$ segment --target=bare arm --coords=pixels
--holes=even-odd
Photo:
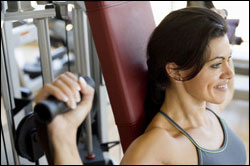
[[[87,115],[91,109],[94,93],[94,89],[85,82],[84,79],[77,79],[72,73],[66,73],[61,75],[58,79],[51,84],[44,86],[42,90],[38,93],[35,100],[38,102],[45,99],[50,95],[54,96],[59,100],[66,102],[67,104],[72,110],[62,114],[57,115],[48,126],[48,138],[51,145],[52,153],[49,157],[53,157],[53,162],[49,164],[65,164],[70,165],[74,164],[81,165],[83,164],[78,151],[76,140],[77,129],[84,120]],[[80,101],[80,92],[82,95],[82,100]],[[76,107],[76,103],[79,101],[80,102]],[[47,146],[43,148],[48,148]]]
[[[72,135],[73,136],[69,136],[69,135],[67,136],[72,138],[71,141],[67,142],[65,140],[61,140],[58,138],[51,139],[53,147],[54,159],[54,165],[83,165],[82,161],[79,154],[76,143],[76,137]],[[75,133],[74,135],[76,135]]]

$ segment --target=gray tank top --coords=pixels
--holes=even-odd
[[[219,120],[223,130],[224,135],[224,139],[223,144],[219,149],[215,150],[211,150],[200,147],[190,135],[176,123],[166,114],[164,112],[160,111],[158,112],[160,113],[173,125],[184,135],[189,139],[196,148],[197,149],[198,157],[198,161],[199,165],[245,165],[246,163],[246,151],[243,143],[240,139],[226,124],[223,119],[222,119],[215,113],[210,109],[208,107],[207,110],[211,111]]]

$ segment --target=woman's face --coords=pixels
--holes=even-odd
[[[228,89],[227,84],[229,80],[233,79],[234,75],[234,71],[231,56],[231,51],[230,46],[227,35],[224,35],[224,37],[219,37],[211,40],[209,44],[210,52],[210,57],[207,63],[203,67],[199,73],[192,79],[188,81],[183,82],[185,88],[189,94],[198,99],[216,104],[219,104],[223,102],[227,94]]]

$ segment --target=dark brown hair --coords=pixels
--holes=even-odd
[[[196,7],[190,7],[174,11],[165,17],[152,33],[147,48],[147,63],[148,67],[147,94],[145,102],[146,113],[149,123],[159,110],[164,100],[166,87],[170,85],[170,80],[164,66],[168,63],[173,62],[179,66],[178,70],[183,70],[192,69],[192,71],[183,81],[194,78],[198,74],[209,57],[209,53],[208,44],[211,39],[224,36],[228,30],[226,22],[220,15],[209,9]]]

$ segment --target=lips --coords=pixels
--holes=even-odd
[[[214,87],[215,89],[224,91],[227,90],[228,87],[227,84],[222,84],[224,85],[218,85]]]

